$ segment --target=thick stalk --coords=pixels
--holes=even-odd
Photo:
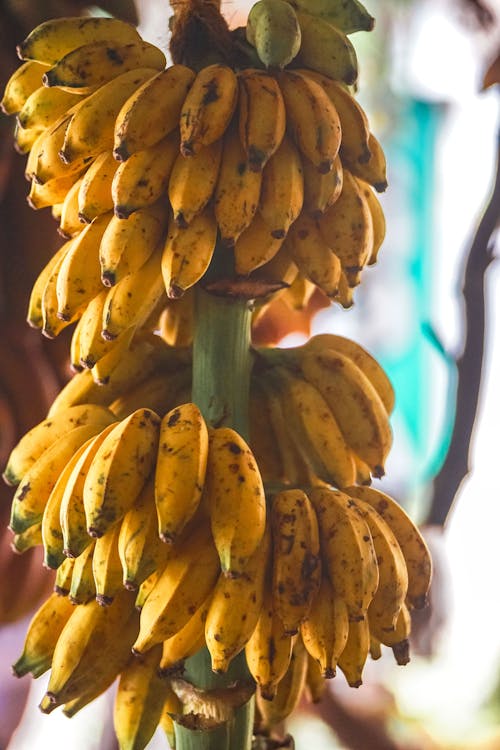
[[[198,288],[196,294],[193,352],[193,374],[192,399],[198,406],[210,426],[230,426],[248,440],[248,409],[251,366],[250,336],[251,311],[248,301],[209,294]],[[232,718],[214,731],[193,730],[185,726],[175,725],[177,750],[250,750],[253,730],[254,702],[253,698],[242,706],[236,709]],[[205,648],[186,662],[183,679],[202,690],[224,689],[236,683],[247,683],[251,680],[243,653],[232,660],[227,674],[219,675],[212,672],[209,651]]]

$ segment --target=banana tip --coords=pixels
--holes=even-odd
[[[123,162],[127,160],[130,156],[125,143],[121,143],[121,144],[113,149],[113,156],[116,161]]]

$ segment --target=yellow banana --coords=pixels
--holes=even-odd
[[[63,146],[66,132],[72,117],[73,107],[40,135],[37,139],[28,157],[25,173],[27,179],[32,179],[41,185],[53,181],[67,179],[77,173],[79,174],[93,161],[93,156],[83,156],[70,164],[65,164],[60,157],[60,152]]]
[[[273,609],[271,583],[267,583],[264,594],[264,601],[260,616],[255,628],[245,647],[245,655],[249,670],[259,687],[262,695],[266,700],[272,700],[276,692],[277,685],[284,676],[290,663],[294,637],[285,633],[283,625]]]
[[[270,226],[263,219],[261,214],[258,210],[248,227],[242,232],[236,241],[234,247],[235,270],[237,274],[244,275],[248,275],[257,268],[263,265],[272,259],[278,252],[283,242],[283,239],[273,237]]]
[[[133,504],[146,481],[154,465],[157,451],[160,420],[155,413],[147,409],[139,409],[121,422],[108,434],[98,449],[88,470],[84,486],[83,497],[88,531],[91,536],[100,537],[114,524],[120,520]]]
[[[377,660],[382,657],[382,653],[381,642],[374,636],[372,632],[370,634],[370,656],[373,661]]]
[[[318,334],[310,339],[304,346],[303,352],[315,351],[334,350],[350,358],[361,370],[372,384],[379,395],[388,414],[392,413],[394,406],[394,390],[389,379],[383,369],[374,357],[359,344],[348,338],[333,334]]]
[[[30,60],[25,62],[16,69],[10,77],[5,85],[2,98],[0,102],[0,107],[4,113],[8,115],[17,113],[21,110],[29,96],[42,85],[42,77],[49,66],[45,64]]]
[[[75,104],[82,101],[82,95],[77,93],[71,93],[57,89],[50,89],[44,86],[41,86],[31,93],[24,103],[17,115],[17,121],[22,129],[30,129],[35,128],[44,129],[49,127],[64,114]]]
[[[112,181],[118,165],[110,150],[106,150],[97,156],[82,177],[78,198],[78,207],[79,215],[82,221],[89,223],[95,218],[112,210],[114,206],[111,191]]]
[[[185,229],[175,225],[170,228],[162,253],[161,266],[165,287],[168,297],[175,299],[183,295],[185,291],[192,287],[202,278],[211,262],[216,245],[217,235],[217,224],[212,207],[207,207],[195,216]]]
[[[350,487],[345,491],[354,498],[359,499],[371,505],[388,525],[394,534],[402,551],[408,571],[408,585],[407,600],[410,606],[419,609],[425,606],[432,575],[432,563],[429,550],[417,527],[404,509],[390,496],[374,488],[364,487]]]
[[[42,544],[42,535],[41,522],[40,522],[25,530],[25,531],[19,534],[14,534],[11,540],[10,546],[12,551],[17,554],[21,554],[37,546]]]
[[[163,707],[159,722],[159,726],[165,733],[167,737],[167,740],[171,748],[175,748],[175,730],[173,716],[182,714],[182,704],[168,682],[169,687],[168,694]]]
[[[262,174],[251,171],[248,166],[247,159],[237,128],[233,126],[225,133],[221,164],[215,194],[214,209],[222,240],[226,245],[233,245],[242,232],[249,226],[255,214],[259,203],[262,178]]]
[[[207,598],[214,586],[220,571],[218,557],[207,524],[203,523],[179,540],[173,548],[167,565],[144,603],[141,612],[141,625],[139,635],[133,647],[134,651],[140,653],[147,651],[156,644],[166,640],[174,635],[184,627],[191,617]]]
[[[160,576],[163,571],[162,569],[157,569],[149,576],[142,583],[139,587],[135,601],[135,606],[136,610],[140,612],[145,602],[149,596]]]
[[[361,686],[362,682],[362,674],[370,648],[370,630],[367,618],[362,620],[350,621],[347,641],[345,647],[338,660],[338,665],[343,673],[350,687],[357,688]]]
[[[335,676],[338,659],[345,647],[348,638],[349,620],[347,608],[343,599],[336,595],[328,577],[324,575],[321,581],[320,589],[313,601],[309,612],[301,625],[300,631],[305,647],[320,669],[322,677],[329,679]]]
[[[309,352],[304,355],[300,364],[304,378],[320,392],[328,405],[338,424],[344,439],[349,448],[367,464],[374,475],[380,478],[384,473],[384,465],[392,443],[392,434],[386,410],[375,388],[359,367],[347,356],[337,351],[328,350],[323,352]]]
[[[113,528],[109,529],[106,533],[95,541],[92,559],[92,569],[95,586],[95,594],[97,602],[104,606],[109,606],[118,592],[122,590],[122,569],[121,562],[118,550],[118,539],[120,532],[120,524],[116,524]]]
[[[161,272],[161,246],[149,258],[136,272],[124,277],[113,287],[108,292],[103,311],[103,325],[102,336],[109,341],[116,338],[131,326],[141,326],[147,319],[156,307],[165,293],[163,279]]]
[[[194,515],[199,505],[205,481],[209,445],[208,430],[204,419],[196,404],[186,403],[169,411],[163,418],[161,422],[158,455],[156,460],[154,490],[159,536],[165,542],[174,542]]]
[[[369,260],[374,246],[373,224],[368,204],[356,180],[348,170],[344,168],[342,191],[336,202],[318,219],[318,225],[324,240],[341,261],[343,271],[348,275],[360,272]]]
[[[130,646],[137,631],[138,617],[133,608],[133,596],[130,592],[122,591],[109,607],[101,607],[94,599],[86,604],[77,606],[61,632],[54,651],[51,673],[47,691],[39,707],[45,713],[49,713],[58,706],[78,697],[87,691],[111,669],[117,676],[117,653],[128,659],[130,653]]]
[[[277,378],[282,400],[282,408],[288,423],[291,436],[303,458],[310,466],[316,476],[339,487],[344,487],[353,483],[355,476],[355,467],[352,457],[336,419],[323,395],[309,382],[293,375],[285,368],[279,366],[272,369],[272,377]]]
[[[286,239],[285,246],[290,256],[296,264],[302,274],[316,285],[328,296],[334,298],[338,295],[341,271],[341,264],[339,259],[326,243],[319,230],[317,223],[313,218],[303,211],[291,227]]]
[[[323,88],[316,82],[307,76],[288,70],[279,75],[278,80],[284,97],[287,115],[287,124],[300,150],[314,165],[320,173],[329,172],[339,151],[341,140],[341,129],[340,120],[336,110]]]
[[[358,178],[358,184],[367,203],[371,214],[373,227],[373,245],[371,254],[368,260],[368,265],[374,265],[377,261],[378,253],[384,241],[386,232],[386,223],[384,213],[380,202],[373,191],[370,185],[362,180]]]
[[[301,42],[301,32],[297,17],[294,10],[289,3],[279,0],[260,0],[252,6],[248,16],[246,28],[246,40],[254,47],[259,58],[267,68],[280,69],[289,64],[296,56],[299,50]]]
[[[312,163],[306,157],[302,157],[302,165],[304,184],[304,209],[315,219],[319,219],[337,200],[341,194],[343,183],[343,173],[342,164],[338,154],[334,161],[332,170],[324,174],[319,173]]]
[[[205,644],[205,624],[212,597],[212,591],[207,598],[198,608],[185,625],[172,636],[164,641],[162,647],[162,655],[159,667],[160,671],[164,677],[182,671],[184,661],[191,656],[198,652]]]
[[[111,189],[115,215],[123,220],[135,211],[152,205],[161,198],[164,214],[167,215],[168,209],[164,199],[173,165],[179,150],[179,137],[177,131],[173,131],[162,140],[147,148],[136,151],[124,162],[120,164],[113,178]]]
[[[112,388],[105,388],[95,383],[90,370],[77,371],[61,390],[52,403],[47,416],[53,416],[72,406],[84,404],[109,405],[116,394]]]
[[[286,489],[276,494],[272,499],[270,518],[272,531],[273,549],[272,575],[273,581],[273,607],[283,624],[286,633],[297,634],[301,623],[308,614],[311,604],[319,589],[321,574],[321,568],[318,524],[315,512],[307,495],[301,489]]]
[[[362,163],[358,159],[357,161],[344,157],[345,165],[355,177],[359,178],[371,185],[378,192],[384,192],[388,186],[386,170],[386,158],[382,147],[380,143],[373,133],[369,133],[368,146],[370,153],[370,158]]]
[[[123,105],[132,94],[145,82],[158,74],[154,68],[138,68],[133,70],[123,73],[102,86],[83,100],[80,104],[76,105],[65,133],[63,144],[59,154],[64,163],[69,164],[84,157],[94,157],[113,146],[115,122]]]
[[[140,36],[134,26],[118,19],[109,17],[65,17],[48,20],[38,25],[17,48],[18,54],[22,59],[30,59],[52,65],[70,51],[88,43],[99,41],[128,43],[140,40]]]
[[[263,605],[265,578],[269,573],[269,566],[271,559],[271,536],[267,529],[257,549],[244,567],[241,576],[236,579],[221,574],[214,589],[205,624],[205,641],[211,657],[212,671],[219,673],[226,672],[232,659],[244,649],[257,624]]]
[[[271,728],[281,723],[294,711],[302,697],[306,682],[306,677],[308,666],[308,655],[299,636],[295,641],[292,651],[290,663],[284,676],[277,685],[276,693],[272,700],[266,700],[262,695],[261,691],[257,691],[256,700],[263,726]]]
[[[284,136],[278,149],[265,166],[263,172],[259,208],[260,213],[264,221],[269,227],[272,237],[279,238],[285,237],[291,225],[298,217],[302,209],[304,197],[304,183],[301,158],[297,149],[292,141],[288,136]]]
[[[227,66],[220,64],[212,64],[201,69],[197,74],[182,105],[179,116],[179,122],[181,142],[180,146],[183,156],[192,156],[204,146],[210,145],[223,136],[230,122],[236,107],[238,95],[238,82],[235,73]]]
[[[105,286],[114,286],[130,274],[135,274],[148,260],[164,235],[167,224],[168,214],[165,206],[159,202],[154,205],[142,208],[136,211],[128,218],[120,218],[115,215],[110,220],[102,237],[99,249],[100,278]],[[132,158],[123,165],[128,165]]]
[[[239,72],[238,77],[239,88],[238,107],[238,122],[240,138],[246,153],[250,167],[254,171],[261,171],[269,160],[279,147],[285,134],[286,122],[286,114],[284,100],[278,83],[274,77],[258,69],[247,69]]]
[[[165,701],[169,693],[169,683],[158,674],[158,668],[161,655],[161,644],[159,644],[143,656],[131,658],[121,673],[114,703],[114,724],[115,732],[120,748],[132,750],[134,748],[145,748],[154,734],[160,719]]]
[[[166,58],[162,51],[157,47],[138,38],[136,40],[124,42],[120,40],[112,40],[108,39],[92,41],[71,50],[62,57],[48,70],[44,73],[43,80],[44,85],[50,87],[58,87],[61,91],[66,89],[76,92],[89,93],[121,74],[139,68],[151,68],[162,71],[166,64]]]
[[[121,645],[112,649],[106,664],[106,670],[102,671],[88,679],[88,684],[82,686],[77,697],[65,703],[62,708],[62,712],[66,718],[71,718],[77,714],[80,710],[93,701],[113,685],[119,675],[126,667],[133,656],[125,650],[125,645]]]
[[[158,327],[159,335],[169,346],[176,347],[188,347],[192,344],[194,325],[194,301],[192,291],[188,290],[182,297],[176,300],[170,300],[164,308],[160,316]]]
[[[296,12],[301,30],[301,45],[296,62],[305,68],[317,71],[336,80],[339,80],[350,86],[356,82],[358,75],[358,66],[356,52],[352,43],[344,32],[323,18],[308,13]]]
[[[309,701],[315,704],[321,702],[323,696],[326,688],[326,681],[321,672],[321,668],[316,660],[308,653],[308,660],[306,676],[306,682],[305,689],[306,695]]]
[[[37,210],[57,204],[64,200],[68,191],[74,184],[78,180],[81,173],[81,167],[77,170],[70,174],[54,178],[40,184],[33,180],[27,197],[28,203],[33,210]]]
[[[95,545],[93,540],[74,561],[69,596],[70,601],[75,605],[85,604],[95,598],[96,591],[92,565],[92,558]]]
[[[18,154],[28,154],[28,160],[32,149],[34,149],[39,138],[44,134],[45,130],[39,127],[28,129],[23,129],[16,123],[14,127],[14,147]]]
[[[61,236],[68,239],[80,233],[84,228],[84,224],[81,219],[79,213],[79,208],[78,199],[79,193],[83,179],[81,176],[72,186],[68,191],[62,205],[60,220],[58,231]]]
[[[83,404],[69,408],[55,416],[48,417],[33,428],[23,436],[11,452],[3,475],[4,481],[11,485],[17,485],[24,477],[28,470],[32,468],[45,451],[53,445],[58,439],[62,438],[74,428],[89,425],[95,425],[97,431],[111,422],[113,416],[107,408],[91,404]]]
[[[183,402],[183,395],[190,387],[191,373],[189,369],[184,368],[178,372],[168,374],[161,372],[157,375],[150,376],[114,400],[110,405],[110,410],[115,414],[117,419],[122,419],[128,416],[137,409],[145,407],[151,409],[162,417],[171,409]]]
[[[195,77],[195,73],[184,65],[176,64],[159,73],[136,90],[123,105],[116,118],[114,134],[114,157],[120,161],[124,161],[135,152],[155,145],[178,127],[181,109]]]
[[[58,304],[58,317],[65,321],[71,320],[80,315],[90,301],[102,291],[101,270],[99,260],[99,245],[113,214],[109,212],[98,217],[85,227],[81,233],[74,238],[70,250],[66,254],[58,271],[56,289]]]
[[[105,340],[101,335],[103,326],[102,320],[104,307],[107,297],[107,291],[104,289],[88,302],[74,331],[73,337],[77,339],[74,346],[72,341],[73,357],[79,357],[79,367],[92,368],[99,359],[107,354],[115,346],[114,342]],[[75,365],[77,363],[72,360]]]
[[[123,358],[126,357],[130,349],[134,336],[137,331],[136,326],[132,326],[125,330],[114,342],[114,346],[105,354],[100,357],[92,369],[92,377],[95,383],[102,386],[107,384],[113,372]]]
[[[44,292],[47,283],[59,266],[64,256],[71,246],[71,240],[63,244],[52,256],[40,273],[34,283],[29,298],[27,314],[27,321],[30,326],[34,328],[42,328],[43,324],[43,308],[42,308]]]
[[[74,564],[74,558],[67,557],[62,563],[57,570],[56,573],[54,588],[54,592],[61,597],[68,597],[70,589]]]
[[[43,288],[40,301],[40,308],[42,320],[41,329],[41,333],[48,338],[54,338],[66,327],[74,320],[64,321],[57,316],[58,305],[57,294],[57,280],[59,271],[63,261],[66,256],[71,250],[74,238],[64,246],[64,253],[57,253],[57,260],[42,272],[42,280],[46,277],[46,282]],[[45,277],[45,270],[49,270],[49,274]],[[36,284],[38,287],[38,279]]]
[[[398,665],[405,666],[410,660],[410,653],[409,640],[411,629],[411,615],[407,606],[403,604],[397,619],[394,630],[388,632],[381,629],[376,619],[372,620],[370,609],[368,615],[370,627],[374,638],[381,644],[391,647]]]
[[[146,484],[132,508],[126,513],[120,526],[118,541],[118,550],[122,571],[123,585],[130,590],[135,590],[156,570],[164,568],[168,560],[170,548],[161,541],[158,535],[156,512],[154,498],[154,483],[152,479]]]
[[[92,541],[87,532],[87,528],[83,500],[83,489],[86,476],[89,467],[98,448],[109,433],[116,426],[116,422],[112,422],[83,445],[73,466],[72,470],[65,483],[60,505],[60,523],[63,539],[64,554],[71,558],[77,558]]]
[[[249,447],[240,435],[230,427],[212,429],[210,433],[206,477],[204,491],[209,509],[211,526],[214,542],[220,558],[222,570],[226,575],[235,576],[241,573],[246,562],[254,553],[261,541],[264,533],[266,518],[266,503],[264,489],[257,465]]]
[[[365,618],[367,609],[375,594],[379,581],[377,558],[370,530],[365,520],[357,511],[350,497],[339,491],[320,488],[315,488],[308,494],[317,514],[320,533],[320,542],[324,568],[331,581],[335,594],[345,601],[350,620],[361,620]]]
[[[31,620],[27,630],[22,654],[12,667],[14,673],[17,677],[21,677],[30,672],[34,678],[38,677],[50,668],[54,649],[62,629],[71,615],[74,611],[74,607],[66,597],[53,593],[37,611]]]
[[[206,146],[201,148],[193,155],[188,157],[178,154],[172,168],[168,185],[168,196],[172,207],[174,222],[184,229],[206,205],[212,197],[216,185],[220,167],[222,152],[222,138]]]

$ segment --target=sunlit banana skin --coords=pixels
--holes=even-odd
[[[93,539],[90,544],[84,550],[74,561],[70,587],[68,596],[70,601],[75,605],[83,605],[96,599],[96,590],[92,562],[95,541]]]
[[[214,192],[219,172],[222,152],[222,138],[200,149],[194,154],[190,156],[183,156],[180,152],[177,156],[171,171],[168,185],[168,196],[172,207],[174,220],[179,226],[185,228],[208,203]]]
[[[72,187],[67,193],[62,205],[59,227],[58,232],[63,238],[70,238],[80,233],[84,227],[84,223],[81,218],[79,212],[79,206],[78,199],[81,186],[83,179],[83,175],[74,183]]]
[[[335,676],[338,660],[347,642],[349,626],[349,618],[346,603],[334,591],[332,584],[327,576],[322,576],[320,589],[317,595],[313,600],[311,607],[300,628],[301,635],[306,649],[320,668],[322,677],[329,679]]]
[[[182,671],[184,662],[188,658],[198,652],[205,644],[205,624],[212,597],[212,591],[207,598],[198,608],[183,627],[180,628],[175,634],[163,641],[162,650],[162,654],[159,669],[163,676],[177,673]]]
[[[246,152],[251,169],[260,172],[271,157],[279,147],[284,136],[286,127],[286,115],[285,106],[282,94],[276,79],[260,70],[251,69],[241,71],[238,76],[239,89],[238,106],[238,124],[240,137]]]
[[[338,661],[338,665],[345,677],[350,687],[359,688],[362,684],[362,678],[364,666],[370,650],[370,630],[368,621],[366,618],[362,620],[350,621],[347,641]]]
[[[78,209],[80,218],[84,223],[89,223],[98,216],[113,210],[114,204],[111,189],[112,181],[118,165],[112,154],[111,150],[106,150],[97,156],[82,177],[78,198]]]
[[[117,524],[105,534],[95,541],[92,559],[92,570],[95,584],[96,594],[96,600],[103,606],[109,606],[112,602],[117,594],[122,590],[122,568],[118,548],[118,539],[120,531],[119,525]]]
[[[259,205],[259,212],[264,222],[268,225],[271,236],[277,239],[284,239],[290,227],[300,214],[304,200],[304,181],[302,165],[298,150],[288,136],[284,136],[279,147],[274,155],[264,168]]]
[[[81,94],[66,92],[59,89],[49,89],[42,85],[41,87],[32,92],[17,115],[17,122],[22,129],[38,128],[42,129],[50,127],[61,116],[75,104],[81,100]]]
[[[15,70],[5,85],[2,98],[0,102],[0,107],[5,114],[9,115],[19,112],[30,95],[42,85],[42,77],[49,65],[32,60],[28,60]]]

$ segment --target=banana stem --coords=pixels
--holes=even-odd
[[[197,404],[209,425],[213,427],[230,426],[248,440],[248,417],[250,378],[252,363],[250,340],[251,310],[248,300],[212,295],[197,287],[195,291],[195,317],[194,324],[192,401]],[[176,750],[250,750],[252,742],[254,709],[254,697],[236,708],[230,719],[215,729],[192,728],[184,723],[175,723]],[[209,651],[205,648],[186,661],[183,679],[202,691],[233,687],[236,691],[242,684],[249,684],[251,679],[243,652],[231,662],[227,674],[221,675],[212,672]],[[210,715],[208,702],[206,712],[200,707],[200,714]]]

